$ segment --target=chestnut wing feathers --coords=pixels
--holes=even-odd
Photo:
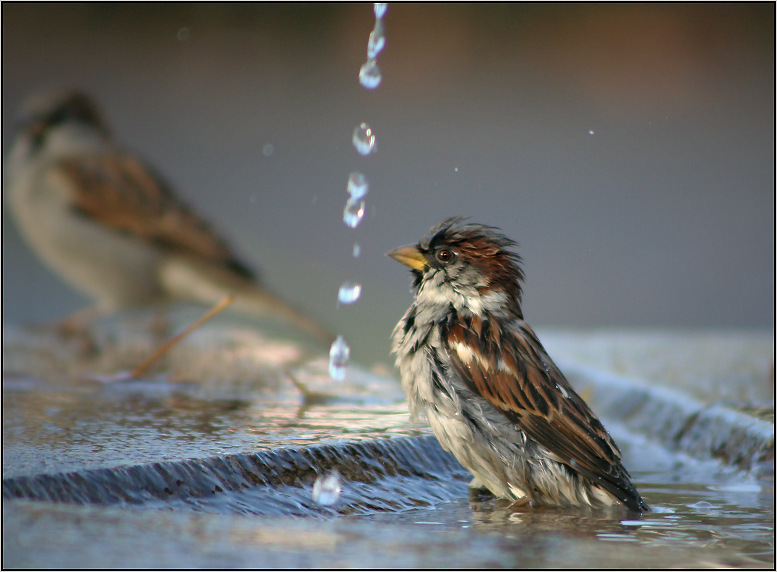
[[[620,461],[620,452],[601,423],[551,360],[529,326],[522,322],[514,322],[507,328],[503,328],[493,319],[473,317],[463,319],[459,315],[460,320],[454,323],[444,336],[454,369],[470,390],[484,398],[513,422],[532,439],[552,453],[558,461],[572,468],[610,492],[632,509],[645,511],[645,505]]]
[[[224,267],[246,278],[253,278],[253,273],[235,257],[225,242],[201,219],[175,197],[167,185],[144,165],[129,154],[115,153],[92,157],[82,157],[60,161],[59,168],[71,181],[71,199],[78,211],[119,232],[135,235],[182,254],[196,257]]]

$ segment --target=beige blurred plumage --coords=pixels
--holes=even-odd
[[[115,144],[94,102],[82,93],[73,91],[35,95],[25,102],[23,111],[28,118],[19,132],[5,161],[4,190],[16,220],[27,242],[46,263],[75,288],[94,299],[99,313],[169,300],[188,300],[211,304],[231,293],[235,294],[235,309],[252,313],[282,315],[318,337],[330,338],[322,328],[261,288],[251,270],[235,256],[224,239],[174,194],[169,186],[145,164]]]

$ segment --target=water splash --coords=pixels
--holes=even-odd
[[[329,362],[329,369],[330,377],[336,381],[343,381],[345,378],[350,356],[350,348],[342,335],[338,335],[330,347]]]
[[[359,83],[367,89],[376,89],[380,84],[383,78],[376,59],[385,46],[385,34],[382,19],[387,9],[387,3],[374,3],[375,25],[369,36],[367,48],[367,60],[359,69]],[[352,172],[348,179],[347,189],[349,196],[344,207],[343,216],[344,225],[355,229],[364,218],[366,206],[365,199],[369,189],[369,184],[365,175],[359,172]],[[350,356],[350,348],[343,337],[339,334],[330,347],[329,372],[332,379],[340,382],[345,379]],[[359,155],[366,156],[377,150],[377,143],[374,131],[365,121],[353,130],[352,142]],[[344,304],[352,304],[360,298],[362,289],[361,283],[343,282],[338,291],[338,302]],[[360,257],[361,249],[359,243],[354,243],[352,253],[354,258]],[[339,483],[337,483],[337,494],[339,494]],[[319,480],[315,483],[319,487]],[[314,486],[314,499],[316,494]]]
[[[358,153],[365,156],[370,154],[376,149],[376,139],[375,134],[371,127],[366,122],[362,122],[359,126],[354,129],[352,140],[354,146]]]
[[[343,304],[351,304],[357,301],[360,297],[362,288],[361,284],[352,282],[344,282],[340,287],[338,293],[338,301]]]
[[[325,506],[329,506],[333,505],[338,501],[341,491],[341,482],[339,473],[336,470],[329,473],[319,476],[314,483],[312,493],[312,499],[318,504]]]

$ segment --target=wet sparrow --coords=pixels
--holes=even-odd
[[[584,505],[599,507],[621,503],[633,511],[649,511],[623,466],[619,449],[590,408],[573,389],[523,318],[521,306],[521,282],[523,278],[519,256],[507,249],[516,245],[492,227],[464,223],[461,218],[450,218],[435,226],[417,245],[398,248],[387,254],[412,269],[415,300],[393,331],[393,349],[412,415],[425,415],[443,448],[452,453],[485,487],[498,497],[513,499],[519,504]]]
[[[4,189],[19,227],[34,251],[72,286],[96,300],[99,312],[176,298],[212,304],[229,293],[236,294],[235,307],[249,312],[282,314],[308,330],[327,337],[319,327],[266,292],[258,284],[252,271],[234,255],[225,240],[176,196],[168,185],[140,160],[115,144],[94,102],[78,91],[35,95],[27,101],[24,110],[29,117],[14,142],[5,164]]]

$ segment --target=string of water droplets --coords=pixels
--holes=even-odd
[[[382,78],[380,70],[377,64],[377,56],[383,49],[385,45],[385,38],[383,22],[383,18],[387,9],[387,3],[374,3],[375,25],[369,37],[367,51],[367,60],[362,66],[359,73],[359,80],[362,86],[368,89],[375,89],[380,83]]]
[[[359,81],[362,86],[371,90],[377,88],[381,82],[382,76],[377,63],[377,57],[385,46],[385,39],[383,18],[388,7],[388,3],[374,3],[375,26],[369,36],[367,48],[367,60],[361,67],[359,73]],[[343,214],[343,223],[353,230],[360,224],[365,214],[366,202],[365,198],[369,189],[368,178],[362,172],[353,172],[349,175],[346,189],[348,194]],[[329,362],[330,377],[336,381],[344,381],[350,357],[350,347],[342,335],[338,335],[330,347]],[[377,141],[374,131],[365,121],[353,130],[352,142],[357,152],[364,157],[377,150]],[[338,303],[343,304],[353,304],[361,297],[362,285],[352,281],[345,281],[338,290]],[[361,249],[359,244],[355,241],[352,252],[354,258],[359,257]]]
[[[377,57],[385,45],[384,27],[382,19],[387,9],[387,3],[374,3],[375,25],[369,37],[367,51],[367,60],[362,66],[359,73],[359,83],[368,90],[377,88],[382,78],[377,63]],[[366,176],[360,172],[353,172],[348,176],[347,187],[348,198],[343,213],[343,223],[354,230],[364,218],[366,202],[365,198],[369,189],[369,183]],[[341,479],[339,473],[335,470],[318,475],[312,490],[312,499],[320,505],[329,506],[336,504],[341,494]],[[329,362],[329,374],[334,381],[344,381],[350,357],[350,347],[342,335],[338,335],[330,347]],[[353,132],[352,142],[357,152],[364,157],[376,150],[376,139],[374,131],[366,122],[362,122]],[[358,282],[346,281],[338,289],[338,304],[353,304],[360,298],[362,287]],[[360,245],[355,241],[352,252],[353,257],[357,258],[360,253]]]

